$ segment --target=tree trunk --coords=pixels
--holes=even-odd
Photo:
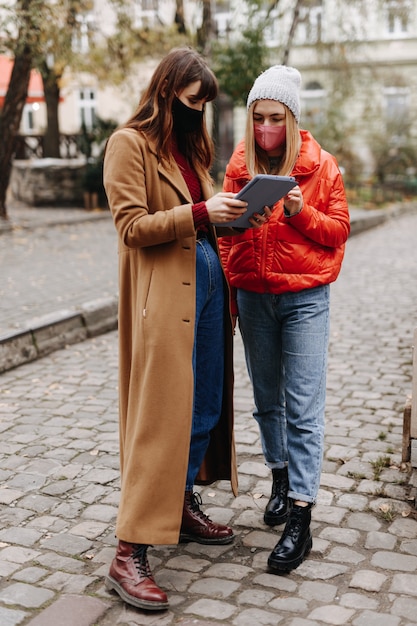
[[[42,64],[41,73],[43,78],[44,90],[47,114],[47,125],[44,136],[44,151],[43,156],[46,158],[60,158],[60,135],[58,115],[58,111],[60,94],[59,81],[61,77],[56,74],[54,70],[49,68],[45,63]]]
[[[211,6],[211,0],[203,0],[203,10],[202,23],[201,27],[197,31],[197,47],[205,56],[209,56],[210,52],[210,48],[211,38],[213,35],[213,24]]]
[[[286,46],[284,51],[282,63],[284,65],[288,65],[289,56],[295,34],[296,30],[299,20],[300,9],[304,4],[303,0],[297,0],[294,8],[291,27],[289,33]]]
[[[29,13],[31,0],[23,0],[17,5],[22,11],[24,22],[19,31],[15,53],[15,60],[3,107],[0,117],[0,219],[7,219],[6,195],[10,180],[15,144],[15,140],[19,130],[23,109],[26,101],[32,65],[33,51],[31,44],[34,32]]]
[[[32,63],[32,53],[29,46],[25,46],[22,51],[16,56],[8,89],[5,97],[4,106],[0,115],[0,135],[1,139],[0,146],[0,218],[7,219],[6,195],[10,180],[15,144],[15,140],[19,130],[23,109],[26,101]]]
[[[183,0],[176,0],[176,10],[175,15],[174,22],[176,26],[178,33],[182,34],[186,34],[186,30],[184,13],[184,9]]]

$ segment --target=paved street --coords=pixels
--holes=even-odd
[[[313,511],[313,552],[299,568],[287,576],[275,576],[266,571],[267,556],[279,538],[279,529],[266,528],[261,517],[270,491],[269,471],[264,467],[256,424],[252,417],[252,394],[246,371],[240,337],[236,335],[235,365],[236,431],[240,493],[235,499],[224,482],[201,489],[206,512],[215,520],[231,524],[237,536],[232,546],[202,546],[194,543],[151,548],[150,556],[157,582],[169,593],[170,611],[149,614],[131,608],[105,590],[103,581],[115,548],[114,530],[119,484],[117,415],[117,332],[108,332],[0,374],[0,605],[0,626],[197,626],[226,624],[232,626],[314,626],[351,624],[355,626],[417,626],[417,513],[414,503],[417,475],[400,467],[404,402],[411,389],[412,333],[417,324],[417,210],[393,219],[349,239],[342,274],[332,288],[331,342],[329,364],[325,457],[319,500]],[[1,282],[0,287],[0,331],[26,323],[27,315],[43,315],[56,309],[82,305],[86,300],[117,293],[115,235],[111,221],[103,216],[90,222],[18,230],[0,235]],[[28,261],[24,272],[24,254]]]

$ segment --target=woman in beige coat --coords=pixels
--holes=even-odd
[[[230,543],[233,539],[232,529],[211,521],[200,509],[201,499],[193,491],[194,483],[205,484],[221,479],[229,479],[236,493],[236,472],[232,426],[232,333],[228,291],[219,260],[214,225],[234,219],[246,211],[246,204],[236,199],[232,193],[213,194],[209,173],[213,149],[204,121],[205,103],[217,97],[217,84],[214,76],[197,52],[187,48],[173,50],[159,63],[132,119],[109,138],[104,163],[104,183],[119,240],[119,318],[121,495],[116,531],[118,547],[105,583],[128,603],[140,608],[159,609],[168,606],[167,595],[155,584],[147,559],[147,547],[152,544],[176,544],[179,540],[213,544]]]

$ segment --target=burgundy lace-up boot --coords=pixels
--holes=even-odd
[[[202,512],[200,508],[202,502],[200,494],[190,491],[186,491],[185,496],[180,537],[180,542],[193,541],[202,544],[227,544],[232,542],[234,538],[233,530],[230,527],[212,522],[209,517]]]
[[[125,602],[138,608],[150,610],[160,610],[168,608],[168,599],[166,594],[157,585],[154,580],[149,564],[147,556],[148,545],[127,543],[123,541],[119,541],[116,554],[111,564],[109,574],[105,580],[106,589],[116,591]]]

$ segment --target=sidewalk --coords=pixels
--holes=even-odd
[[[270,473],[264,466],[256,424],[252,417],[253,402],[239,334],[235,338],[235,373],[236,433],[240,494],[234,499],[226,481],[201,489],[206,512],[215,520],[232,524],[237,538],[231,546],[202,546],[194,543],[151,548],[150,556],[157,582],[169,593],[170,611],[150,614],[130,608],[104,588],[103,579],[115,550],[114,528],[119,492],[117,401],[117,331],[101,333],[0,374],[0,477],[0,626],[270,626],[321,626],[325,625],[382,626],[417,626],[417,514],[414,504],[417,480],[414,472],[401,467],[402,414],[406,397],[411,388],[411,340],[417,321],[417,211],[408,211],[398,217],[392,215],[367,232],[358,232],[348,241],[344,265],[339,279],[332,285],[331,326],[324,462],[318,503],[313,510],[313,551],[307,560],[289,576],[277,576],[267,573],[266,559],[279,537],[281,528],[267,529],[261,517],[270,492]],[[1,281],[0,327],[17,334],[26,320],[62,309],[77,315],[86,302],[117,297],[115,235],[109,215],[101,215],[84,224],[18,227],[0,235],[0,259],[8,281]],[[18,328],[9,328],[15,311]]]
[[[9,211],[9,222],[5,224],[0,221],[0,265],[3,269],[3,279],[0,284],[0,372],[44,356],[55,350],[117,328],[117,246],[115,229],[108,211],[89,212],[82,209],[68,208],[31,208],[21,204],[11,204]],[[413,210],[413,206],[393,207],[389,210],[352,210],[352,235],[380,224],[401,212]]]

